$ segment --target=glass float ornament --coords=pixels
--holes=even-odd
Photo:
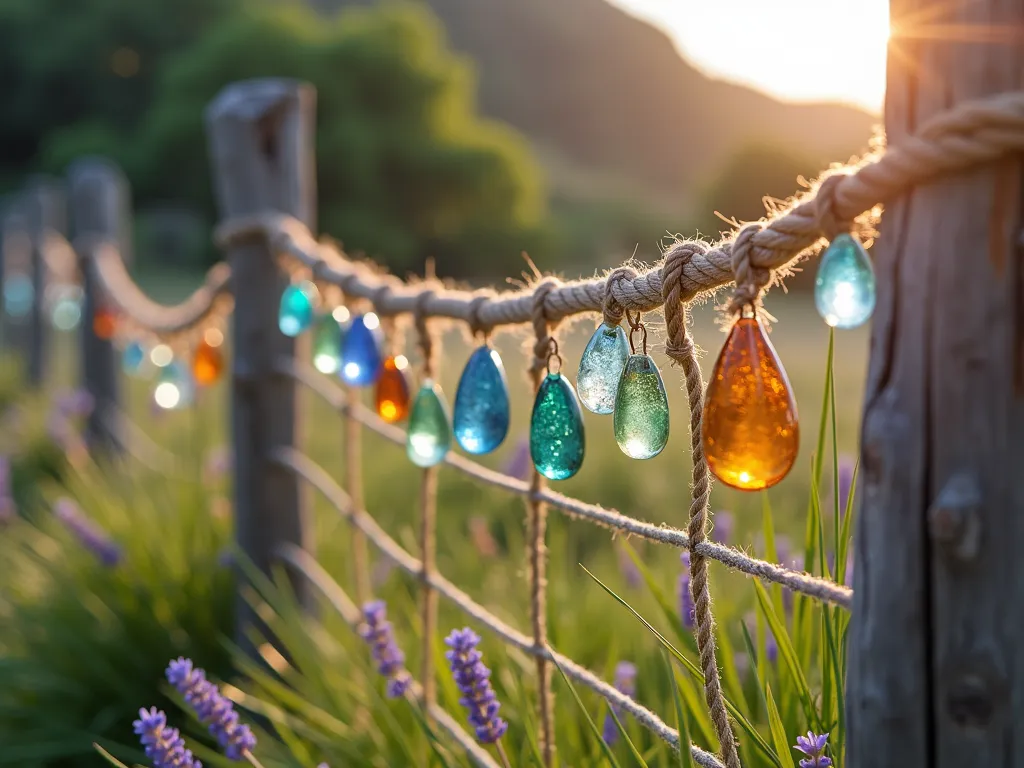
[[[12,318],[22,318],[28,315],[34,303],[35,291],[31,278],[24,274],[15,274],[6,278],[3,288],[4,308],[7,315]]]
[[[417,393],[410,413],[407,437],[407,453],[411,461],[418,466],[425,468],[435,466],[443,460],[449,449],[451,440],[451,432],[448,408],[440,388],[432,379],[426,379]]]
[[[752,314],[737,319],[715,364],[707,390],[702,419],[702,442],[710,469],[723,483],[742,490],[757,490],[771,487],[783,479],[793,466],[798,453],[799,435],[796,405],[786,373],[758,318]]]
[[[381,374],[376,383],[375,396],[376,411],[381,418],[390,423],[399,423],[409,415],[410,388],[407,374],[408,362],[404,355],[389,357],[384,361]]]
[[[187,372],[178,361],[173,361],[162,368],[158,382],[154,390],[154,400],[159,407],[168,410],[175,410],[188,406],[194,399],[194,384]]]
[[[537,392],[531,416],[530,431],[530,455],[536,470],[543,476],[551,480],[564,480],[576,474],[582,466],[585,450],[585,439],[582,413],[576,393],[568,379],[558,371],[552,370],[552,361],[558,360],[557,346],[552,340],[552,352],[549,358],[547,375],[542,379]]]
[[[132,341],[127,344],[122,353],[122,367],[125,373],[131,376],[138,377],[144,372],[148,358],[147,352],[141,343],[137,341]]]
[[[295,337],[299,335],[311,325],[314,319],[316,305],[319,301],[319,291],[311,281],[300,281],[286,287],[282,294],[279,311],[279,327],[282,333],[290,337]]]
[[[633,459],[649,459],[661,453],[667,443],[669,435],[669,409],[666,391],[659,371],[653,359],[647,354],[646,343],[647,331],[638,318],[630,333],[630,343],[633,353],[629,356],[617,387],[614,409],[613,424],[616,441],[623,453]],[[637,354],[632,342],[632,334],[638,330],[642,332],[642,353]]]
[[[313,340],[313,364],[318,371],[325,374],[334,374],[339,371],[341,362],[341,349],[343,330],[341,325],[333,313],[324,313],[317,318]]]
[[[149,356],[152,363],[158,368],[163,368],[171,364],[173,360],[173,352],[168,344],[160,343],[152,347]]]
[[[461,375],[455,399],[453,422],[455,438],[462,449],[471,454],[480,455],[492,452],[503,442],[508,432],[510,421],[510,406],[507,379],[501,358],[498,352],[488,344],[483,344],[472,353]]]
[[[371,312],[355,317],[343,338],[341,348],[341,378],[346,384],[354,386],[367,386],[374,383],[382,373],[381,333],[379,317]]]
[[[210,328],[205,331],[203,338],[195,350],[192,363],[192,373],[196,384],[203,386],[209,386],[221,378],[225,364],[223,353],[221,348],[223,343],[223,334],[219,329]]]
[[[116,332],[117,324],[117,319],[116,314],[109,306],[101,305],[94,312],[92,320],[93,327],[93,331],[96,337],[103,340],[109,340],[113,338]]]
[[[577,385],[579,398],[587,409],[598,414],[611,414],[614,409],[618,385],[629,355],[629,348],[624,330],[620,325],[613,326],[602,322],[590,339],[581,357],[577,377]]]
[[[815,302],[818,312],[829,326],[844,329],[858,327],[869,319],[874,309],[876,298],[876,280],[871,260],[860,242],[852,234],[844,233],[833,239],[821,258],[815,282]]]
[[[83,293],[80,287],[73,285],[63,285],[54,285],[50,313],[52,322],[55,328],[62,331],[69,331],[75,329],[81,321],[83,309]]]

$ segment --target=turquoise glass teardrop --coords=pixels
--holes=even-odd
[[[379,319],[375,313],[367,313],[355,317],[343,337],[341,347],[341,378],[347,384],[354,386],[369,386],[379,378],[382,370],[381,335]]]
[[[507,381],[501,358],[497,351],[487,344],[475,350],[470,357],[462,373],[456,393],[453,420],[454,435],[459,445],[468,453],[480,455],[492,452],[502,443],[508,432],[510,420],[510,408]]]
[[[331,313],[326,313],[317,318],[313,340],[313,363],[315,368],[322,373],[327,374],[337,373],[340,367],[340,363],[342,336],[342,327]]]
[[[145,349],[138,341],[131,341],[125,348],[122,354],[122,367],[125,373],[132,376],[138,376],[142,374],[147,360],[147,354]]]
[[[576,474],[582,466],[585,449],[584,426],[579,402],[570,381],[560,373],[548,373],[542,381],[537,393],[531,417],[530,432],[530,454],[535,467],[540,474],[551,480],[561,480],[569,478]]]
[[[177,361],[173,361],[162,368],[158,381],[154,390],[154,399],[157,405],[166,410],[175,410],[183,408],[191,404],[194,399],[195,390],[194,383],[188,371]]]
[[[874,309],[876,298],[876,281],[871,261],[862,245],[852,235],[844,233],[839,235],[831,242],[821,259],[815,282],[815,303],[819,313],[828,325],[842,329],[855,328],[869,319]]]
[[[669,412],[667,396],[659,370],[651,357],[643,354],[634,354],[629,357],[617,389],[613,421],[615,437],[620,449],[628,456],[635,459],[648,459],[658,455],[666,446],[669,435]]]
[[[577,378],[577,386],[579,398],[587,409],[597,414],[608,414],[613,412],[618,384],[629,354],[627,338],[621,326],[611,326],[603,322],[593,334],[581,357]]]
[[[413,463],[421,467],[431,467],[441,462],[449,450],[451,438],[451,431],[447,406],[440,388],[432,380],[426,379],[415,396],[409,419],[407,437],[407,454]]]
[[[314,319],[315,305],[319,298],[319,293],[315,285],[307,280],[287,286],[282,294],[279,312],[279,327],[282,333],[291,337],[296,337],[310,326]]]

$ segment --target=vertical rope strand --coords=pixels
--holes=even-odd
[[[528,503],[528,516],[529,576],[533,644],[538,648],[547,648],[547,621],[546,538],[547,506],[538,498],[545,485],[544,477],[533,467],[531,474],[531,491]],[[532,317],[536,339],[534,347],[534,360],[530,371],[535,395],[539,389],[547,364],[551,342],[550,325],[545,313],[544,299],[559,283],[555,278],[546,278],[536,286]],[[539,743],[544,765],[551,768],[555,765],[555,748],[553,711],[551,690],[552,671],[546,659],[537,656],[536,663],[538,686]]]
[[[437,630],[438,595],[429,582],[436,569],[436,511],[438,476],[438,466],[425,468],[422,472],[419,497],[420,519],[420,542],[422,567],[420,576],[422,637],[421,683],[425,702],[429,705],[436,703],[436,681],[434,671],[433,643]],[[430,291],[424,291],[417,303],[415,322],[419,345],[423,359],[422,374],[424,381],[432,380],[435,375],[435,367],[439,351],[422,310],[427,299],[434,294]]]
[[[705,696],[727,768],[741,768],[735,737],[726,709],[717,662],[714,635],[714,619],[711,604],[707,559],[694,548],[708,538],[706,529],[711,487],[710,471],[703,450],[701,435],[703,404],[703,382],[692,339],[687,326],[687,311],[681,301],[684,266],[695,256],[707,249],[700,242],[677,243],[665,256],[663,292],[668,339],[666,353],[681,365],[685,377],[690,411],[691,444],[693,465],[692,492],[687,533],[691,542],[690,569],[696,628],[696,640],[705,681]]]

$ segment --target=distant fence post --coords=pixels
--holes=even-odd
[[[26,211],[31,242],[31,277],[34,297],[29,315],[29,354],[27,364],[28,380],[35,387],[42,386],[47,369],[50,333],[46,315],[48,272],[46,257],[49,237],[53,234],[64,234],[66,230],[66,203],[63,186],[58,179],[44,176],[33,176],[29,180],[25,195]]]
[[[3,308],[3,338],[5,350],[13,350],[20,358],[20,365],[27,367],[30,354],[30,323],[29,311],[25,303],[25,291],[32,288],[32,245],[26,208],[26,200],[23,194],[12,194],[4,200],[1,247],[3,252],[2,263],[3,276],[0,284],[3,288],[2,300]]]
[[[280,333],[277,316],[281,293],[289,281],[265,242],[256,240],[230,246],[227,253],[235,302],[233,331],[232,426],[236,535],[240,550],[266,573],[276,558],[275,549],[285,542],[308,548],[300,485],[294,474],[270,461],[271,450],[299,442],[298,395],[294,381],[275,372],[275,365],[296,356],[296,341]],[[217,200],[222,220],[265,212],[279,212],[293,215],[313,228],[315,219],[314,132],[315,91],[311,86],[287,79],[263,79],[234,83],[224,88],[207,108],[206,119]],[[253,616],[240,598],[238,633]],[[302,600],[309,589],[303,579],[296,578],[293,585]]]
[[[921,184],[887,204],[873,251],[879,287],[863,413],[859,505],[855,542],[853,614],[849,637],[848,696],[848,765],[854,768],[998,766],[1024,768],[1024,484],[1020,481],[1024,460],[1024,161],[1019,154]],[[890,0],[892,25],[886,106],[887,145],[897,149],[935,115],[972,100],[1024,88],[1024,45],[997,32],[1024,29],[1024,3],[990,0]]]
[[[89,157],[74,162],[68,171],[69,202],[74,245],[82,278],[83,296],[80,361],[82,386],[94,398],[94,408],[86,423],[86,440],[91,449],[108,452],[120,449],[116,427],[120,414],[120,391],[117,358],[113,342],[96,335],[92,318],[103,301],[91,251],[101,242],[116,242],[119,248],[126,249],[128,197],[127,183],[120,169],[112,162],[103,158]]]

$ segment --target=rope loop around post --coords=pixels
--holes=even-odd
[[[631,283],[637,278],[638,274],[636,269],[628,265],[624,265],[615,269],[606,276],[605,293],[602,309],[603,313],[603,322],[610,326],[615,326],[621,323],[625,311],[623,306],[615,296],[620,281],[627,281]]]
[[[434,289],[426,289],[420,293],[417,298],[414,313],[414,322],[417,333],[417,342],[423,356],[422,373],[424,379],[433,379],[435,374],[436,358],[436,351],[434,342],[428,326],[428,315],[426,311],[426,305],[435,295]]]
[[[480,313],[483,307],[492,300],[493,294],[490,292],[480,292],[470,300],[467,312],[467,321],[471,334],[475,337],[479,337],[485,340],[490,336],[492,330],[491,326],[483,323]]]
[[[754,238],[764,229],[765,224],[761,222],[752,222],[744,226],[737,234],[732,244],[730,255],[735,284],[734,292],[728,308],[731,315],[737,315],[747,306],[756,307],[759,302],[762,291],[772,280],[772,269],[757,266],[752,263],[754,247]],[[662,289],[667,290],[670,281],[666,280]]]
[[[550,276],[544,278],[534,286],[534,290],[531,320],[535,335],[535,343],[533,349],[533,363],[530,371],[535,374],[546,368],[550,351],[550,323],[545,305],[545,301],[550,293],[561,285],[561,281],[554,277]]]

